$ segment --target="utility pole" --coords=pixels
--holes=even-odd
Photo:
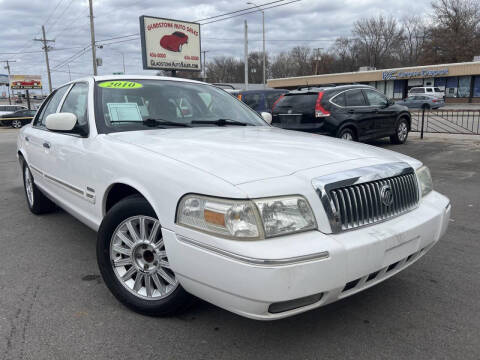
[[[1,62],[6,63],[5,69],[7,69],[9,77],[9,83],[7,87],[9,103],[11,106],[11,102],[10,85],[10,76],[11,74],[10,63],[15,62],[17,61],[13,60],[2,60],[4,61],[0,61]]]
[[[316,48],[315,65],[315,75],[318,75],[318,64],[321,59],[320,52],[320,50],[323,50],[323,48]]]
[[[248,73],[249,75],[248,68],[248,29],[247,20],[245,20],[244,23],[244,47],[245,65],[244,69],[245,85],[245,90],[248,90]]]
[[[203,54],[203,81],[206,82],[207,75],[206,72],[206,53],[210,51],[205,50],[200,52],[204,53]]]
[[[97,74],[96,51],[95,39],[94,26],[93,7],[92,0],[89,0],[90,23],[91,39],[92,56],[93,62],[93,72],[96,77]]]
[[[265,42],[265,21],[264,12],[265,11],[261,10],[262,16],[262,30],[263,38],[262,36],[263,48],[263,86],[264,90],[266,86],[266,52],[265,47],[266,49]],[[247,4],[253,5],[258,8],[261,6],[253,2],[247,2]]]
[[[48,52],[49,51],[48,42],[55,42],[55,40],[50,40],[46,39],[45,28],[43,24],[42,27],[42,32],[43,38],[41,39],[34,39],[34,41],[41,41],[43,44],[43,49],[45,53],[45,58],[46,62],[48,79],[49,87],[49,93],[53,92],[52,91],[52,85],[50,69],[49,63]]]
[[[262,9],[262,24],[263,42],[263,86],[264,90],[266,86],[266,59],[265,40],[265,21],[264,12]]]

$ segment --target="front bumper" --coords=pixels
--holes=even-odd
[[[220,307],[246,317],[262,320],[271,320],[291,316],[330,303],[368,288],[386,279],[410,265],[426,253],[444,234],[448,225],[451,207],[448,199],[442,195],[433,191],[421,200],[419,207],[408,213],[385,222],[337,234],[328,235],[315,231],[261,241],[244,242],[234,252],[208,245],[189,236],[180,235],[163,228],[163,236],[170,263],[182,286],[189,292]],[[317,295],[315,303],[274,314],[269,308],[272,304],[312,296]],[[301,251],[304,255],[288,257],[279,256],[278,248],[282,253],[297,254]]]

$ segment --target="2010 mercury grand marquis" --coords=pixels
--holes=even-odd
[[[187,80],[146,76],[118,77],[101,76],[81,79],[60,87],[47,98],[30,125],[21,129],[18,138],[18,156],[21,164],[28,207],[35,215],[51,211],[58,205],[98,232],[97,259],[104,281],[116,298],[131,309],[148,315],[167,315],[186,309],[194,295],[242,316],[264,320],[286,317],[324,305],[366,289],[404,269],[424,255],[446,231],[450,213],[449,199],[433,190],[429,170],[419,161],[397,153],[343,140],[273,128],[268,114],[259,115],[222,90],[210,85]]]

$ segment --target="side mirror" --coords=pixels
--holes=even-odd
[[[273,123],[272,122],[272,115],[270,113],[266,112],[261,112],[261,114],[260,114],[265,121],[269,124]]]
[[[387,106],[391,106],[395,104],[395,103],[392,99],[388,99],[387,104]]]
[[[47,129],[54,131],[72,131],[75,126],[77,122],[77,116],[72,113],[54,113],[47,116],[45,124]]]

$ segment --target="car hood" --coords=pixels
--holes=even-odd
[[[280,129],[264,126],[252,127],[254,126],[242,127],[226,126],[228,127],[177,128],[114,133],[107,135],[122,142],[129,143],[200,169],[235,185],[264,179],[289,175],[304,170],[331,164],[366,158],[375,158],[389,162],[405,161],[414,166],[419,166],[419,162],[407,156],[372,146],[346,141],[324,136]]]

